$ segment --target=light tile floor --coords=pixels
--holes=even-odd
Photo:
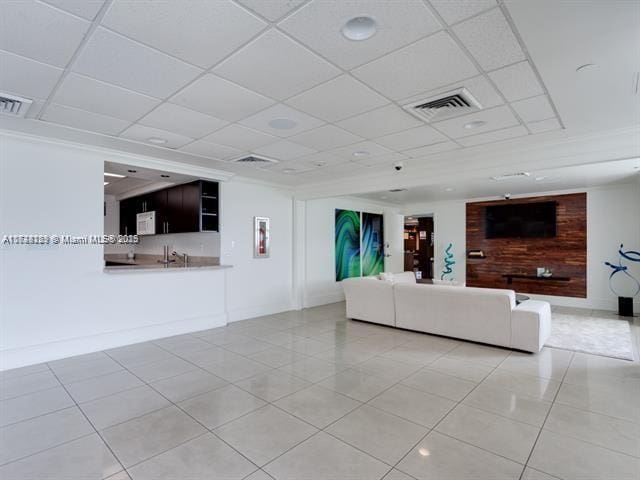
[[[640,475],[640,363],[547,348],[535,355],[347,320],[341,303],[238,322],[222,328],[147,342],[0,373],[0,479],[5,480],[172,479],[326,480],[489,479],[638,479]],[[632,325],[636,354],[640,327]]]

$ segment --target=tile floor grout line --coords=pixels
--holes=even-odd
[[[71,398],[79,412],[83,415],[86,420],[93,429],[100,439],[103,444],[110,452],[123,470],[119,471],[125,470],[124,466],[109,444],[107,443],[102,435],[95,426],[94,424],[80,407],[77,401],[72,397],[70,393],[64,385],[57,376],[54,370],[47,364],[50,369],[52,373],[61,384],[65,390],[68,396]]]
[[[525,462],[525,467],[522,472],[520,476],[519,480],[523,480],[524,473],[529,464],[534,451],[542,434],[544,427],[555,404],[567,374],[575,356],[575,351],[571,356],[571,358],[559,383],[558,389],[556,391],[550,407],[541,425],[538,433],[527,458]]]

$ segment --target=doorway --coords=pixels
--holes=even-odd
[[[405,217],[404,226],[404,271],[415,271],[417,279],[433,279],[434,271],[434,220],[433,215],[426,215],[422,216],[409,216]]]

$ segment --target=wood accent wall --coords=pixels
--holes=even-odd
[[[483,259],[466,258],[466,282],[469,287],[507,288],[524,293],[586,298],[587,252],[587,214],[586,193],[512,199],[486,202],[466,203],[466,243],[467,253],[471,250],[482,250],[487,257]],[[485,238],[485,211],[487,206],[506,203],[508,201],[517,204],[553,201],[557,201],[557,227],[556,236],[552,238]],[[537,266],[549,268],[556,277],[570,277],[569,281],[514,279],[510,286],[502,275],[513,273],[536,275]]]

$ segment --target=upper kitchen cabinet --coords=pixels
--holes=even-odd
[[[201,180],[185,184],[178,185],[120,201],[121,229],[121,234],[136,234],[136,214],[155,211],[156,234],[179,233],[218,231],[218,211],[219,201],[218,194],[219,190],[217,182]]]

